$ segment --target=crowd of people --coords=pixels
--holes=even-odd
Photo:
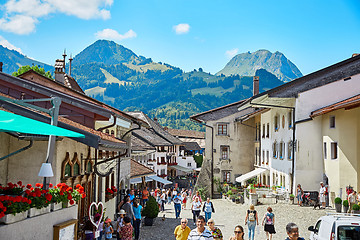
[[[140,192],[130,191],[119,204],[117,208],[118,216],[116,223],[112,225],[112,220],[108,218],[99,221],[100,214],[96,214],[94,218],[95,222],[100,221],[100,224],[97,230],[101,234],[95,238],[95,228],[90,221],[86,222],[84,230],[86,239],[90,240],[95,239],[100,240],[104,239],[113,239],[113,233],[118,240],[138,240],[140,235],[141,213],[151,195],[158,201],[159,211],[165,211],[165,204],[174,204],[175,214],[176,219],[180,218],[181,210],[186,209],[188,200],[191,200],[191,209],[195,227],[192,231],[188,225],[188,219],[182,218],[180,224],[174,229],[174,235],[176,240],[223,240],[223,235],[221,229],[215,226],[215,220],[211,217],[215,210],[214,204],[208,198],[204,202],[198,190],[191,198],[191,190],[175,188],[167,189],[155,189],[149,190],[145,188]],[[244,223],[247,227],[249,240],[254,240],[256,227],[262,224],[267,240],[272,240],[272,235],[276,233],[274,225],[275,223],[275,216],[271,207],[267,207],[267,211],[259,222],[258,212],[255,209],[254,205],[251,204],[245,215]],[[288,235],[288,240],[303,240],[299,236],[297,224],[289,223],[286,227],[286,231]],[[229,240],[239,240],[244,239],[245,234],[244,229],[240,224],[234,227],[234,235]],[[204,216],[200,215],[203,210]]]

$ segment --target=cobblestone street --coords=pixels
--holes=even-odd
[[[295,222],[299,227],[300,235],[306,239],[308,239],[309,235],[308,227],[315,224],[316,220],[328,212],[334,212],[334,210],[315,210],[311,207],[300,207],[296,205],[282,204],[275,204],[271,205],[266,205],[256,206],[254,209],[258,211],[259,221],[260,222],[266,212],[266,207],[271,206],[275,215],[275,229],[277,233],[273,235],[273,240],[282,240],[286,238],[285,225],[290,222]],[[215,221],[216,226],[220,228],[224,236],[224,240],[228,240],[233,234],[234,227],[239,224],[244,227],[245,233],[245,239],[248,239],[247,232],[247,228],[244,223],[246,212],[248,205],[236,204],[224,199],[217,199],[212,201],[216,212],[211,216]],[[175,219],[173,204],[166,204],[166,210],[163,214],[161,211],[153,226],[142,226],[140,235],[142,240],[163,240],[174,239],[173,232],[176,226],[180,224],[180,219]],[[192,214],[189,208],[190,204],[188,203],[188,209],[181,211],[181,217],[186,217],[189,221],[188,225],[191,230],[195,228],[192,218]],[[260,226],[260,233],[255,232],[255,239],[262,240],[266,239],[262,226]],[[165,213],[165,221],[161,220]]]

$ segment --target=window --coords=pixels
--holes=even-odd
[[[69,163],[68,162],[65,166],[65,175],[63,176],[67,177],[70,177],[71,175],[71,167]]]
[[[291,110],[288,114],[289,129],[293,127],[293,122],[291,121],[293,121],[292,117],[293,119],[292,112]]]
[[[266,161],[265,160],[265,150],[263,150],[262,153],[262,162]]]
[[[288,145],[288,158],[289,160],[293,159],[292,152],[293,145],[291,140],[290,142],[289,140]]]
[[[111,130],[111,136],[114,136],[114,130]]]
[[[336,159],[338,158],[337,147],[337,142],[332,142],[331,145],[331,159]]]
[[[229,182],[231,181],[230,175],[230,171],[223,171],[223,181],[226,182],[224,181]]]
[[[276,116],[274,118],[274,131],[278,131],[279,127],[279,118],[280,117]]]
[[[80,171],[79,164],[77,163],[75,163],[73,167],[73,174],[74,172],[73,176],[75,176],[80,175]]]
[[[327,144],[328,143],[324,142],[324,148],[323,146],[324,155],[324,159],[327,159]]]
[[[267,123],[267,127],[266,138],[269,138],[270,130],[270,125],[271,124]]]
[[[218,124],[218,135],[228,135],[228,129],[227,124]]]
[[[273,145],[273,150],[272,148],[273,152],[273,158],[277,158],[277,153],[278,155],[277,150],[277,142],[274,142]]]
[[[220,146],[220,151],[221,159],[229,159],[229,146]]]
[[[258,147],[255,147],[255,164],[260,164],[259,158],[258,155]]]
[[[329,121],[330,119],[330,128],[335,128],[335,116],[330,116]]]
[[[263,124],[262,138],[265,138],[265,124]]]
[[[269,162],[269,150],[267,150],[266,153],[266,163],[268,166]]]
[[[188,167],[192,167],[191,163],[190,162],[188,163],[187,164]]]
[[[90,160],[87,164],[87,171],[89,174],[92,170],[92,166]]]
[[[285,154],[285,146],[284,142],[280,142],[279,149],[279,157],[281,160],[284,159],[284,154],[285,156],[284,152]]]

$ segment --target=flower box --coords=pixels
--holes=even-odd
[[[40,209],[34,208],[30,208],[28,211],[28,217],[32,217],[44,214],[49,213],[51,208],[50,205],[48,206]]]
[[[26,212],[17,213],[16,215],[10,214],[6,214],[4,217],[0,218],[0,223],[9,224],[24,220],[27,218],[28,212],[29,211],[24,211]]]
[[[62,203],[51,203],[50,207],[51,209],[51,211],[56,211],[62,209]]]

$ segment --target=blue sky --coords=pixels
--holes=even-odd
[[[66,47],[67,53],[75,55],[98,39],[107,39],[112,40],[130,49],[139,55],[150,57],[157,62],[161,61],[181,68],[186,71],[201,67],[207,72],[216,73],[222,69],[234,54],[265,49],[272,52],[280,51],[296,65],[304,75],[349,58],[355,52],[360,53],[360,1],[318,0],[287,1],[277,0],[220,0],[143,0],[139,1],[133,0],[0,0],[0,44],[15,49],[32,58],[53,65],[56,58],[59,58]]]

